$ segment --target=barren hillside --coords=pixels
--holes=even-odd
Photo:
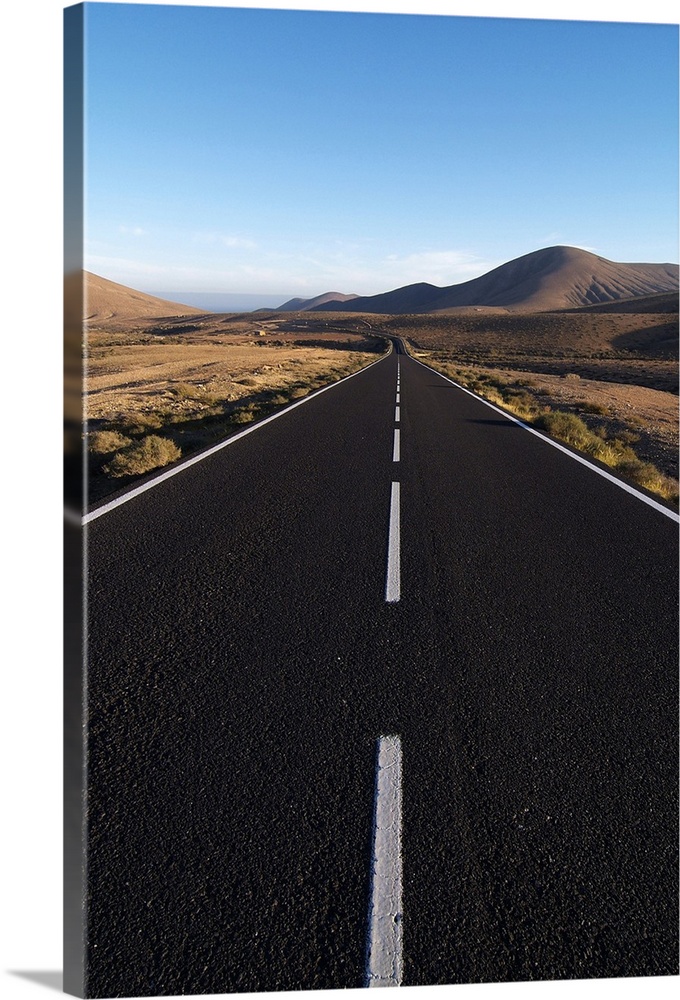
[[[321,305],[325,305],[330,302],[339,302],[344,303],[359,297],[354,294],[345,294],[337,292],[327,292],[310,299],[294,298],[277,307],[276,312],[293,311],[310,311]]]
[[[318,306],[317,310],[351,311],[394,314],[436,312],[463,307],[498,307],[511,311],[543,311],[578,307],[675,291],[679,288],[678,265],[667,263],[616,263],[575,247],[557,246],[536,251],[506,263],[475,279],[443,288],[424,283],[409,285],[378,295],[358,298],[346,303],[334,302]]]
[[[116,283],[89,272],[84,272],[84,287],[85,301],[84,318],[89,324],[113,320],[130,320],[142,318],[160,318],[184,315],[203,315],[205,311],[194,307],[164,300]]]

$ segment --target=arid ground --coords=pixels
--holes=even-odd
[[[157,320],[115,318],[97,322],[87,333],[85,395],[90,463],[90,501],[96,501],[146,473],[210,445],[313,391],[350,373],[375,360],[386,347],[383,341],[360,332],[363,324],[346,318],[341,326],[316,321],[312,328],[288,318],[272,322],[256,318],[201,315]]]
[[[94,310],[87,325],[86,398],[89,437],[91,502],[125,486],[143,474],[212,444],[257,419],[373,361],[387,346],[377,335],[380,331],[401,336],[412,354],[499,405],[552,433],[557,433],[555,413],[570,414],[587,426],[590,441],[569,441],[597,458],[614,454],[620,473],[647,488],[677,503],[678,483],[678,298],[673,293],[591,307],[551,312],[510,312],[501,308],[467,308],[426,315],[385,315],[318,312],[227,315],[192,313],[164,317],[130,314],[136,304]]]
[[[653,464],[666,480],[660,492],[668,498],[677,495],[678,465],[678,331],[677,296],[660,296],[633,303],[615,303],[599,307],[547,313],[509,314],[501,310],[462,311],[428,316],[372,317],[382,328],[405,338],[412,354],[522,417],[538,417],[549,410],[565,411],[579,417],[595,434],[631,449],[640,461]]]

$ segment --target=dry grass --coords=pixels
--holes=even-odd
[[[86,392],[91,501],[96,501],[140,475],[214,443],[283,406],[372,362],[385,347],[383,342],[350,329],[344,331],[322,324],[308,330],[290,329],[290,318],[270,324],[264,337],[253,331],[263,328],[238,317],[233,322],[215,316],[198,331],[168,336],[177,326],[168,321],[161,334],[147,327],[130,329],[94,330],[87,335]]]
[[[577,446],[616,467],[623,476],[672,500],[678,493],[678,323],[674,313],[634,313],[627,311],[508,314],[499,309],[446,315],[390,316],[333,314],[170,317],[166,319],[112,320],[89,333],[86,396],[92,454],[93,499],[114,488],[103,467],[105,437],[98,444],[96,434],[117,434],[134,443],[158,430],[185,454],[216,441],[269,412],[369,363],[384,346],[371,333],[380,330],[403,336],[413,354],[526,421],[550,423],[545,415],[559,411],[576,416],[594,437]]]
[[[659,430],[659,425],[649,426],[639,414],[628,424],[617,417],[616,407],[576,396],[589,392],[579,379],[578,389],[572,390],[570,410],[556,409],[557,392],[546,390],[541,379],[533,378],[522,384],[516,373],[491,371],[478,368],[461,369],[429,356],[428,363],[486,399],[587,455],[616,470],[625,478],[674,504],[678,504],[677,453],[677,398],[665,399],[667,418],[674,428],[675,447],[672,451],[662,446],[667,442],[653,429]],[[670,474],[644,456],[652,445],[674,474]],[[637,390],[647,397],[656,390]],[[623,391],[630,397],[632,387],[625,386]],[[607,391],[615,393],[615,388],[607,383]]]
[[[132,443],[130,438],[116,431],[106,430],[92,432],[89,437],[89,448],[90,452],[96,455],[108,455],[128,446]]]
[[[181,457],[181,450],[170,440],[154,435],[149,435],[134,443],[117,451],[110,462],[103,467],[103,471],[115,478],[137,476],[172,463]]]
[[[563,374],[570,371],[583,377],[600,377],[604,371],[615,375],[617,381],[627,381],[629,377],[638,384],[648,384],[640,379],[651,377],[655,380],[654,387],[678,390],[678,330],[677,315],[666,313],[597,313],[588,311],[518,314],[499,314],[480,311],[454,315],[400,316],[387,319],[383,327],[408,339],[416,351],[452,352],[461,363],[486,364],[524,362],[524,370]],[[661,377],[663,385],[656,384]]]

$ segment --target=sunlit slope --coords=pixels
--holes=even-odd
[[[205,314],[205,310],[155,297],[114,282],[86,271],[83,273],[85,302],[84,319],[89,322],[94,322],[115,319],[119,320]]]
[[[426,283],[409,285],[378,295],[356,298],[347,303],[333,303],[332,308],[336,310],[382,313],[432,312],[463,307],[498,307],[514,310],[540,311],[578,307],[678,290],[678,265],[667,263],[616,263],[586,251],[571,247],[557,246],[536,251],[506,263],[479,277],[466,282],[442,288]],[[329,305],[319,305],[319,309],[331,309]]]

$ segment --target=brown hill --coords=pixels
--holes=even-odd
[[[294,298],[277,307],[274,311],[280,312],[287,311],[309,311],[314,309],[319,306],[337,302],[344,303],[359,297],[354,294],[346,294],[335,292],[327,292],[310,299]]]
[[[83,274],[85,303],[84,316],[85,322],[94,323],[115,320],[129,320],[147,318],[162,318],[189,315],[205,315],[205,310],[158,298],[116,283],[95,274],[86,271]]]
[[[573,247],[557,246],[536,251],[506,263],[479,277],[466,282],[442,288],[424,283],[405,286],[383,294],[357,298],[347,303],[336,303],[318,306],[319,310],[370,312],[391,314],[436,312],[463,307],[501,307],[514,311],[545,311],[578,307],[675,291],[679,286],[678,265],[665,263],[617,263]]]

